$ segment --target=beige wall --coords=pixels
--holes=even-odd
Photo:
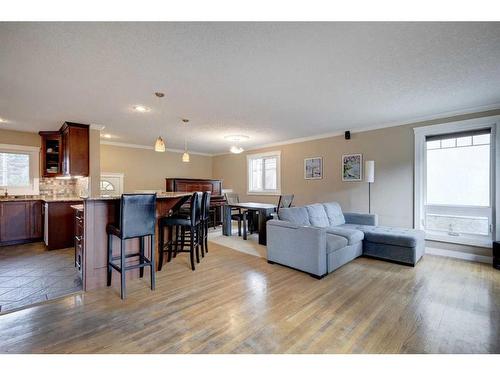
[[[165,190],[165,177],[173,177],[212,178],[212,157],[191,154],[191,159],[190,163],[182,163],[181,158],[182,154],[172,152],[158,153],[152,150],[101,144],[101,156],[100,160],[102,173],[124,173],[124,192],[131,192],[138,190],[146,190],[150,189],[159,190]]]
[[[0,129],[0,144],[10,144],[17,145],[30,146],[41,147],[41,140],[40,136],[36,133],[15,131],[3,129]]]
[[[353,133],[350,141],[341,136],[250,151],[239,155],[230,154],[213,157],[213,178],[222,178],[224,188],[231,188],[240,195],[241,199],[262,202],[277,202],[278,197],[258,196],[246,196],[247,181],[246,170],[246,154],[277,150],[281,150],[282,193],[295,193],[295,204],[299,205],[317,202],[338,201],[345,211],[368,212],[368,184],[364,182],[341,182],[341,155],[349,153],[363,153],[363,160],[375,160],[375,182],[372,186],[372,212],[379,214],[380,224],[409,227],[413,227],[414,127],[487,116],[500,115],[500,110],[496,110],[382,129],[357,133]],[[322,180],[305,180],[303,176],[303,159],[317,156],[323,157],[324,176]]]

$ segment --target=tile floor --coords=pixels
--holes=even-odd
[[[74,248],[47,251],[43,243],[32,243],[28,244],[0,247],[0,313],[59,297],[82,290],[82,284],[74,264]]]

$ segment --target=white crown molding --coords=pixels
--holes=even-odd
[[[97,130],[101,131],[105,129],[105,126],[104,125],[94,124],[90,124],[90,129],[93,130]]]
[[[149,146],[136,144],[124,143],[120,142],[106,141],[101,140],[101,144],[114,146],[132,148],[150,150],[154,150],[154,146]],[[190,154],[204,156],[213,156],[212,154],[192,151],[188,151],[189,153]],[[184,150],[180,149],[176,149],[168,148],[165,150],[168,152],[180,153],[184,153]]]
[[[466,115],[488,111],[496,110],[500,110],[500,103],[496,103],[489,105],[481,106],[455,111],[444,112],[433,115],[413,118],[408,120],[374,125],[361,128],[348,129],[351,133],[358,133],[380,129],[401,126],[406,126],[422,122],[443,119],[456,116]],[[345,130],[338,130],[338,131],[311,136],[306,137],[294,138],[278,142],[271,143],[254,146],[244,150],[245,152],[249,151],[258,150],[265,148],[281,146],[291,144],[311,141],[343,135]],[[217,153],[211,155],[213,156],[219,156],[231,154],[230,152],[224,152],[222,153]]]

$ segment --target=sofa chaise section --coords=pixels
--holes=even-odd
[[[403,228],[379,227],[377,216],[372,214],[343,213],[339,204],[335,202],[315,204],[302,207],[282,208],[279,212],[279,219],[270,220],[267,224],[268,243],[267,247],[268,259],[269,263],[277,263],[306,272],[315,277],[320,278],[356,258],[362,255],[414,266],[423,255],[425,247],[424,232],[416,230]]]

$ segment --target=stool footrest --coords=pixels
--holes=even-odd
[[[148,267],[152,265],[152,264],[151,260],[145,257],[141,257],[140,259],[144,263],[140,263],[131,265],[126,265],[123,270],[129,270],[139,268]],[[121,266],[115,263],[109,261],[109,265],[113,268],[119,272],[121,272]],[[119,257],[114,257],[113,260],[117,260],[121,258]]]

